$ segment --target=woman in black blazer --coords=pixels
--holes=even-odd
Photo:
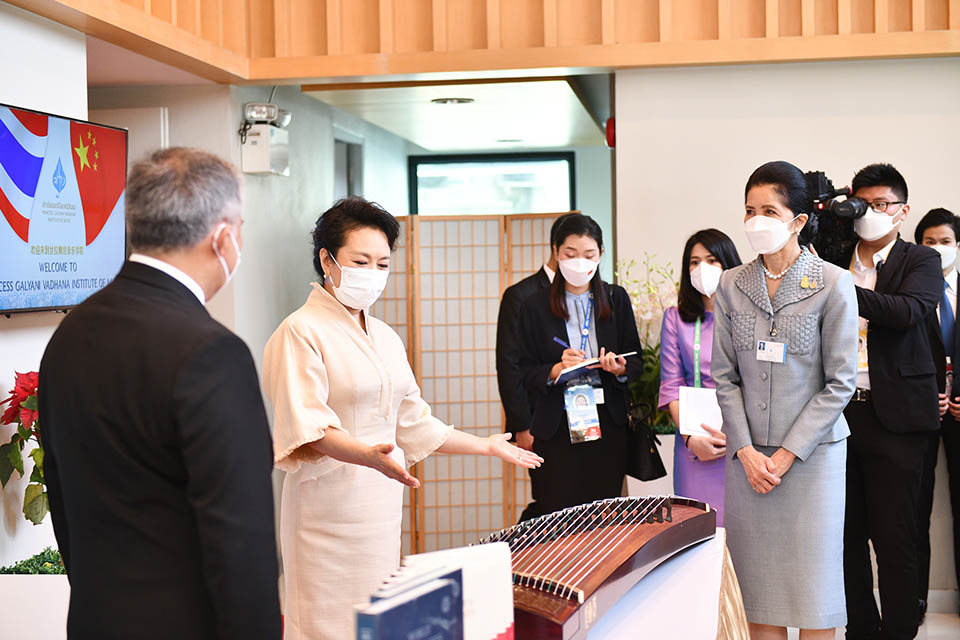
[[[558,228],[551,247],[560,267],[550,288],[539,291],[525,300],[520,316],[520,364],[526,388],[537,397],[529,432],[534,438],[533,450],[545,459],[543,466],[532,471],[533,508],[524,512],[527,518],[600,499],[620,496],[627,462],[627,411],[629,403],[628,382],[642,372],[642,358],[636,357],[624,358],[616,354],[640,350],[640,343],[629,295],[621,286],[605,283],[597,270],[603,251],[602,230],[592,218],[577,214],[569,216]],[[600,439],[573,443],[565,409],[566,389],[576,385],[587,385],[593,388],[600,430]],[[599,357],[601,361],[579,379],[560,385],[552,384],[562,370],[592,357]]]

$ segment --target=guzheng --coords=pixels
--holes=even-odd
[[[662,562],[683,549],[715,536],[716,512],[703,502],[674,496],[612,498],[570,508],[530,520],[490,535],[479,543],[507,542],[511,550],[516,640],[579,640],[585,638],[591,626],[638,581]]]

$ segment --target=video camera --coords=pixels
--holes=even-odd
[[[812,171],[805,174],[808,185],[813,201],[813,215],[817,217],[818,223],[813,243],[818,253],[824,260],[845,268],[850,265],[842,263],[845,257],[851,253],[858,240],[853,225],[854,220],[863,216],[869,208],[869,204],[863,199],[852,197],[850,187],[835,188],[832,181],[821,171]]]

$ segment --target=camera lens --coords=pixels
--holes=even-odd
[[[827,209],[836,215],[840,218],[852,220],[862,217],[866,212],[869,207],[868,203],[864,200],[859,198],[848,198],[842,201],[834,200],[827,205]]]

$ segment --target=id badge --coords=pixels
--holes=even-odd
[[[567,417],[571,443],[575,444],[597,440],[601,438],[601,432],[594,389],[591,385],[577,385],[566,388],[564,392],[564,400]]]
[[[766,340],[758,340],[756,350],[756,360],[777,363],[784,363],[786,354],[785,343]]]

